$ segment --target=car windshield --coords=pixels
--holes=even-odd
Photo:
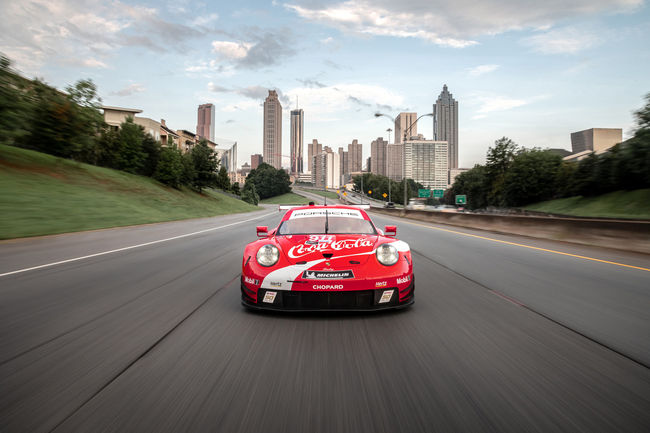
[[[319,209],[299,210],[293,212],[289,219],[282,222],[278,230],[278,235],[315,234],[376,234],[376,230],[370,221],[363,218],[359,210],[353,209],[328,209],[326,214],[326,209]]]

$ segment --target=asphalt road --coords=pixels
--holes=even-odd
[[[261,314],[244,311],[239,302],[239,276],[242,247],[255,238],[254,225],[276,225],[281,215],[268,210],[256,213],[0,243],[0,432],[374,432],[491,431],[644,432],[650,430],[650,276],[649,256],[418,223],[398,222],[398,237],[410,243],[414,253],[416,304],[405,311],[374,314]],[[500,240],[634,266],[629,267],[496,242]],[[90,257],[16,273],[8,273],[83,256]],[[395,221],[378,215],[375,219],[380,226]]]

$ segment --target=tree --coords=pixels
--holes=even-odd
[[[470,209],[478,209],[488,206],[488,194],[490,186],[488,182],[487,167],[477,164],[471,169],[458,175],[452,187],[445,195],[444,202],[450,205],[455,204],[455,195],[467,195],[467,207]]]
[[[555,195],[557,174],[562,162],[561,157],[548,151],[537,149],[523,150],[516,155],[505,173],[502,193],[505,204],[509,206],[521,206],[532,203],[551,199]]]
[[[181,184],[189,186],[192,186],[196,177],[196,172],[194,166],[194,164],[191,153],[184,153],[181,158],[183,169],[181,177]]]
[[[27,81],[15,73],[11,68],[11,63],[9,59],[0,55],[0,143],[9,144],[15,144],[16,140],[23,139],[30,134],[30,130],[29,126],[31,117],[31,112],[32,108],[26,95],[25,85]]]
[[[255,189],[261,199],[277,196],[291,191],[289,176],[285,170],[277,169],[266,163],[262,163],[257,168],[252,170],[247,177],[246,184],[247,185],[251,183],[255,185]]]
[[[216,187],[225,191],[227,191],[231,189],[230,185],[230,181],[226,168],[222,166],[219,170],[219,171],[216,178]]]
[[[142,150],[145,156],[140,174],[150,177],[153,176],[157,168],[158,162],[161,155],[162,146],[160,142],[156,140],[149,134],[144,134],[142,141]]]
[[[505,136],[500,139],[496,140],[494,147],[490,147],[487,154],[487,160],[486,164],[487,172],[487,181],[489,185],[487,201],[489,205],[499,206],[503,206],[505,201],[503,194],[503,184],[505,179],[505,175],[519,149],[516,143]]]
[[[147,156],[143,150],[144,128],[134,123],[133,117],[129,117],[120,125],[119,136],[119,169],[138,175],[143,169]]]
[[[203,139],[191,150],[191,156],[194,168],[195,174],[193,185],[201,194],[203,188],[214,186],[217,179],[216,172],[218,165],[215,153],[208,145],[207,140]]]
[[[245,184],[241,194],[241,199],[246,202],[255,205],[259,203],[260,198],[256,190],[255,183],[247,181]],[[250,178],[250,173],[249,176]]]
[[[157,180],[161,182],[177,189],[180,187],[183,174],[183,165],[181,152],[175,146],[162,148],[158,162],[153,177]]]
[[[241,195],[241,192],[240,187],[238,182],[234,182],[232,185],[232,192],[237,195]]]

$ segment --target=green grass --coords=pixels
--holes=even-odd
[[[251,211],[259,208],[238,200],[209,190],[201,195],[186,189],[180,191],[162,185],[152,179],[123,172],[76,162],[33,151],[8,146],[0,145],[0,239],[42,235],[184,219]]]
[[[528,210],[547,212],[551,213],[575,216],[610,218],[639,219],[650,219],[650,189],[641,189],[633,191],[619,191],[595,197],[585,197],[579,196],[542,202],[524,207]]]
[[[338,200],[338,195],[336,192],[319,190],[309,189],[307,189],[304,191],[314,194],[329,198],[327,199],[331,199]]]
[[[265,199],[260,201],[260,204],[277,204],[281,205],[302,204],[308,204],[310,200],[309,199],[294,193],[287,193],[281,195]]]

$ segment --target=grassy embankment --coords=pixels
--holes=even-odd
[[[642,189],[633,191],[619,191],[595,197],[585,197],[579,196],[542,202],[531,205],[525,207],[524,209],[566,215],[588,217],[614,218],[633,219],[650,219],[650,189]]]
[[[313,194],[323,196],[321,197],[326,197],[329,199],[338,200],[338,195],[336,192],[319,190],[307,189],[305,189],[305,191]]]
[[[0,239],[51,234],[166,221],[252,211],[258,208],[239,200],[209,191],[201,195],[186,189],[180,191],[162,185],[152,179],[123,172],[76,162],[33,151],[8,146],[0,145]]]
[[[283,205],[308,204],[310,200],[300,195],[293,193],[288,193],[265,199],[260,201],[260,204],[274,204]]]

